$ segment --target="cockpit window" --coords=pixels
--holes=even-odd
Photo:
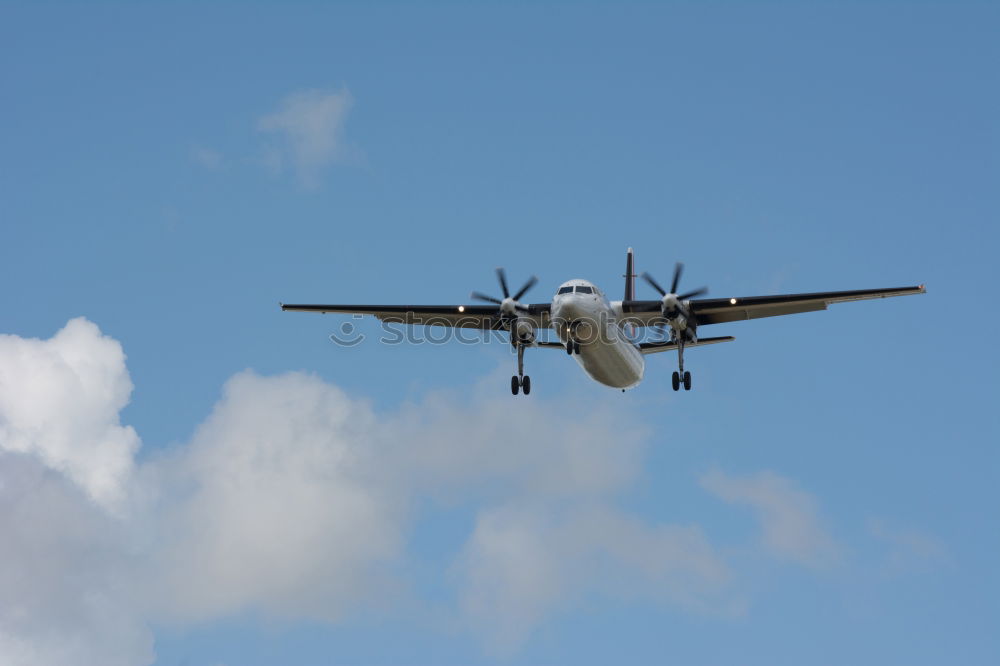
[[[576,289],[576,293],[584,293],[589,294],[593,293],[593,291],[592,287],[588,286],[577,286]]]
[[[559,289],[557,293],[560,294],[572,293],[573,291],[573,286],[566,286],[559,288]]]

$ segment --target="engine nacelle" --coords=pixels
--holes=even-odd
[[[674,330],[683,331],[688,328],[688,319],[683,315],[678,312],[673,314],[673,316],[664,315],[666,318],[669,324]]]
[[[529,344],[534,342],[536,336],[535,331],[535,326],[529,321],[522,318],[517,318],[511,325],[510,331],[513,338],[522,343]]]

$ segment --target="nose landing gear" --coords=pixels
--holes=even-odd
[[[569,323],[566,327],[565,333],[567,338],[565,345],[566,349],[568,355],[579,354],[581,353],[581,345],[578,338],[578,329],[581,325],[582,321],[578,320]]]

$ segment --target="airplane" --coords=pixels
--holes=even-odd
[[[729,322],[823,310],[834,303],[926,293],[924,285],[892,288],[709,299],[695,299],[707,293],[707,287],[677,293],[684,264],[676,263],[669,292],[645,271],[641,276],[661,297],[652,301],[635,299],[634,252],[627,248],[624,299],[612,301],[592,282],[576,278],[562,283],[549,303],[523,304],[519,301],[539,280],[532,276],[512,295],[503,267],[495,269],[503,299],[472,291],[471,298],[491,305],[361,305],[279,304],[283,311],[295,311],[370,315],[388,322],[506,331],[517,354],[517,374],[511,377],[511,394],[530,394],[531,380],[524,372],[524,351],[530,347],[564,349],[594,381],[623,391],[636,386],[643,380],[646,355],[676,350],[678,354],[678,369],[672,373],[672,390],[692,389],[691,373],[684,368],[684,349],[735,340],[732,336],[698,337],[700,327]],[[644,342],[636,341],[636,327],[651,327],[658,329],[662,339]],[[537,331],[552,328],[559,341],[540,340]],[[668,326],[669,338],[663,331]]]

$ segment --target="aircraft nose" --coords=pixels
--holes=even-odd
[[[565,319],[572,319],[581,316],[583,299],[581,296],[574,294],[566,294],[561,297],[557,303],[555,310],[558,316]]]

